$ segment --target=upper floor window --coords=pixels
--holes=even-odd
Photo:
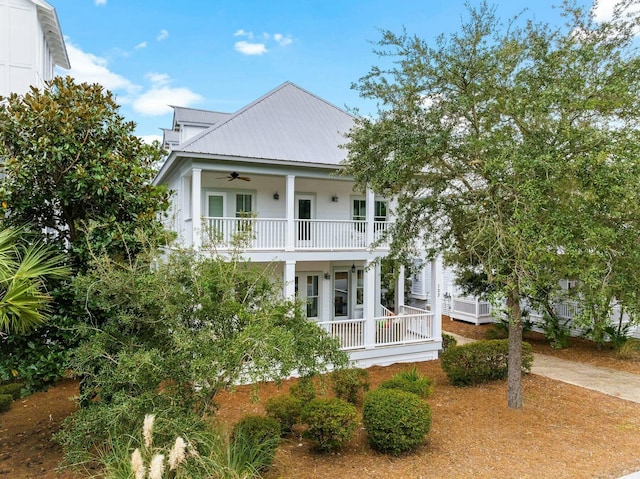
[[[362,199],[353,199],[353,215],[352,219],[355,221],[362,221],[366,220],[366,200]],[[374,206],[374,221],[387,221],[388,217],[388,205],[386,200],[376,200]]]
[[[236,194],[236,217],[238,218],[250,216],[252,209],[252,194]]]

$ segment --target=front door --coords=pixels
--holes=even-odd
[[[209,239],[215,242],[221,241],[224,233],[223,228],[223,220],[225,208],[225,194],[218,192],[209,192],[207,195],[207,220],[205,228],[209,236]]]
[[[295,206],[295,213],[296,219],[302,221],[298,221],[297,236],[298,241],[302,241],[307,242],[311,240],[311,220],[313,217],[313,209],[314,205],[313,203],[314,197],[310,195],[296,195]]]

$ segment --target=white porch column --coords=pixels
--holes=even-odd
[[[187,234],[187,225],[186,220],[189,216],[190,204],[189,187],[190,189],[190,178],[182,175],[179,196],[179,210],[176,212],[177,218],[176,217],[178,240],[181,244],[186,245],[191,242]]]
[[[296,260],[286,260],[284,267],[284,297],[289,300],[295,300],[295,272]]]
[[[202,244],[202,223],[201,200],[201,169],[192,169],[191,194],[192,229],[192,234],[193,246],[195,250],[199,250]]]
[[[404,265],[401,265],[398,274],[395,291],[396,291],[395,298],[395,310],[396,314],[402,313],[402,309],[405,303],[404,299],[405,279],[405,270]]]
[[[433,338],[437,341],[441,341],[442,331],[442,303],[443,299],[442,274],[442,261],[441,257],[431,260],[431,274],[430,295],[431,311],[433,314],[433,327],[432,332]]]
[[[376,331],[375,314],[377,301],[376,294],[376,273],[377,269],[372,265],[372,261],[365,261],[364,282],[364,296],[363,315],[365,319],[364,328],[364,338],[365,348],[370,349],[375,347]]]
[[[285,251],[293,251],[295,248],[295,220],[294,222],[295,214],[295,175],[287,175],[286,180],[286,236]]]
[[[367,186],[365,195],[366,207],[366,217],[365,215],[366,223],[366,232],[365,241],[368,248],[373,242],[374,238],[375,199],[375,195],[373,191]]]

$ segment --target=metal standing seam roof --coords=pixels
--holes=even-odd
[[[39,20],[55,64],[65,69],[70,69],[70,64],[62,32],[55,9],[46,0],[31,0],[36,6]]]
[[[173,127],[175,128],[177,124],[198,124],[211,126],[225,120],[230,117],[232,113],[219,112],[175,106],[172,106],[174,112]]]
[[[290,82],[286,82],[232,115],[225,120],[213,126],[177,147],[174,151],[179,154],[189,154],[220,155],[255,159],[276,160],[337,165],[346,157],[346,151],[338,147],[347,142],[344,135],[354,126],[354,117],[345,111],[312,94]]]

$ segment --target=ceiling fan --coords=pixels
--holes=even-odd
[[[232,181],[238,179],[239,179],[243,181],[250,181],[252,180],[248,177],[244,176],[240,176],[240,174],[234,171],[235,172],[231,172],[228,176],[223,177],[219,177],[216,179],[228,179],[228,181]]]

